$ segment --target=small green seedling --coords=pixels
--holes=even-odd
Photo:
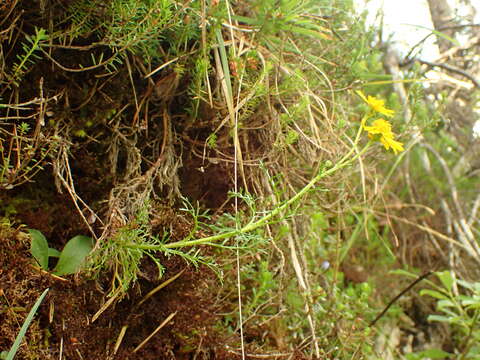
[[[31,239],[31,253],[42,269],[49,271],[48,265],[49,257],[55,257],[59,259],[55,267],[52,271],[54,275],[61,276],[76,273],[81,267],[84,262],[86,257],[91,251],[93,246],[93,242],[91,238],[86,236],[78,235],[69,240],[61,252],[48,246],[47,240],[43,234],[39,231],[34,229],[28,229]]]

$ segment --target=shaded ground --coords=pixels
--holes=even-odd
[[[185,261],[174,258],[161,260],[167,269],[162,282],[184,270],[180,277],[139,305],[140,300],[161,282],[155,281],[156,267],[145,262],[143,277],[129,292],[126,298],[114,305],[110,306],[92,324],[92,319],[108,298],[102,288],[102,281],[84,280],[76,276],[60,279],[40,270],[33,265],[29,250],[29,238],[23,233],[2,226],[0,246],[0,282],[2,310],[0,314],[0,349],[7,349],[11,346],[27,313],[43,290],[49,288],[49,292],[30,327],[23,345],[15,359],[58,359],[61,353],[66,359],[235,359],[240,358],[238,350],[238,334],[225,332],[221,324],[223,315],[228,309],[217,300],[218,278],[208,269],[203,268],[196,270],[186,266]],[[246,332],[246,350],[255,353],[261,334]],[[135,350],[168,316],[174,317],[139,349]],[[117,343],[121,330],[128,327],[122,341]],[[305,359],[302,355],[289,354],[291,359]],[[271,359],[278,358],[273,354]]]
[[[50,247],[61,249],[69,238],[78,234],[88,234],[88,230],[80,218],[68,194],[59,194],[49,177],[41,175],[36,181],[1,195],[2,213],[23,226],[15,231],[8,223],[0,228],[0,284],[2,309],[0,315],[0,349],[8,349],[13,342],[28,312],[44,289],[50,288],[15,359],[58,359],[61,354],[69,359],[239,359],[239,333],[228,327],[224,315],[235,310],[235,297],[219,298],[222,293],[220,279],[207,267],[194,268],[179,257],[166,258],[158,253],[166,273],[158,281],[158,269],[150,260],[144,260],[138,280],[122,300],[111,305],[92,323],[92,318],[109,299],[108,294],[112,275],[104,272],[100,278],[90,280],[81,276],[55,277],[37,267],[30,253],[30,239],[24,228],[36,228],[46,235]],[[178,215],[174,208],[158,203],[152,212],[152,230],[160,232],[168,225],[172,227],[172,241],[183,239],[191,229],[190,219]],[[206,204],[223,205],[227,195],[219,191],[210,196],[205,192],[208,187],[208,173],[202,178],[184,175],[191,196]],[[261,330],[255,326],[245,329],[246,352],[265,354],[268,348],[275,348],[275,340],[266,340],[268,329]],[[82,170],[86,174],[95,174],[91,177],[83,175],[81,182],[88,185],[77,188],[87,197],[94,194],[98,184],[92,180],[98,176],[98,169],[93,166]],[[140,305],[146,293],[181,272],[180,276]],[[173,317],[139,349],[135,350],[168,316]],[[304,355],[288,353],[291,359],[304,359]],[[84,161],[77,155],[77,165],[88,164],[88,156]],[[220,184],[226,177],[217,177],[215,183]],[[126,327],[125,335],[119,340],[120,335]],[[225,275],[234,278],[234,273]],[[211,255],[212,249],[205,248]]]
[[[215,331],[214,326],[218,318],[215,297],[211,297],[211,288],[217,286],[217,278],[207,268],[196,272],[179,259],[163,259],[166,269],[163,281],[182,270],[186,270],[179,278],[139,306],[137,305],[146,293],[158,285],[159,281],[140,280],[123,301],[110,307],[92,324],[91,318],[101,307],[107,298],[101,288],[101,282],[84,280],[73,277],[63,280],[54,277],[34,267],[29,252],[29,241],[23,233],[2,229],[1,249],[0,286],[2,290],[2,303],[0,348],[7,349],[13,342],[26,314],[45,287],[50,289],[28,334],[26,344],[21,349],[18,359],[57,359],[62,351],[67,358],[100,359],[113,358],[115,344],[123,326],[128,326],[127,331],[115,355],[115,359],[188,359],[193,357],[209,359],[236,358],[226,347],[229,341],[225,335]],[[137,352],[132,351],[171,314],[175,314],[172,320]],[[156,268],[144,265],[144,278],[155,277]]]
[[[59,139],[68,156],[68,171],[54,164],[57,154],[35,163],[43,167],[38,174],[25,176],[31,155],[13,140],[21,123],[13,120],[3,124],[1,157],[15,159],[6,181],[19,186],[0,193],[0,216],[6,216],[17,224],[40,230],[47,238],[51,247],[61,249],[72,236],[91,233],[74,202],[81,198],[103,221],[111,211],[109,196],[116,186],[141,178],[156,160],[166,173],[155,185],[156,199],[166,203],[152,208],[152,228],[160,233],[168,229],[173,240],[181,240],[189,231],[191,225],[175,215],[177,206],[172,199],[180,192],[210,208],[216,208],[225,203],[232,179],[227,175],[227,166],[211,164],[201,173],[202,163],[192,155],[191,148],[210,133],[215,125],[208,121],[200,128],[183,131],[187,126],[185,98],[189,77],[181,78],[169,70],[156,74],[150,83],[143,78],[142,65],[105,74],[103,67],[87,72],[68,72],[37,56],[29,62],[30,68],[24,72],[2,72],[2,100],[16,97],[19,102],[41,97],[45,105],[22,108],[13,115],[2,107],[1,114],[7,119],[24,116],[33,118],[24,140],[34,146],[34,157],[51,146]],[[232,359],[238,342],[214,327],[221,318],[216,296],[219,279],[207,268],[194,269],[179,258],[160,258],[165,270],[162,282],[183,271],[180,277],[139,306],[139,301],[151,290],[160,284],[156,267],[147,261],[142,264],[139,281],[131,288],[123,300],[110,306],[92,323],[92,316],[106,303],[112,274],[104,272],[98,280],[87,280],[80,276],[71,276],[63,281],[35,268],[29,250],[29,240],[22,231],[12,232],[6,225],[2,230],[0,241],[0,285],[2,309],[0,315],[0,350],[10,348],[26,315],[36,299],[45,288],[50,289],[27,336],[26,345],[22,346],[18,359],[58,359],[61,352],[69,359],[187,359]],[[14,2],[6,2],[0,6],[2,47],[10,54],[23,54],[21,41],[8,41],[6,33],[35,33],[34,28],[47,26],[50,19],[60,30],[68,30],[76,10],[60,1],[49,1],[40,3],[42,10]],[[94,46],[92,53],[80,51],[64,46],[49,53],[66,68],[76,68],[90,62],[93,54],[113,55],[111,49]],[[97,32],[88,30],[74,44],[81,47],[100,40]],[[138,351],[133,350],[169,316],[174,317]],[[58,181],[63,176],[73,176],[75,189]],[[100,235],[104,229],[99,220],[88,225]],[[184,164],[176,183],[178,165],[168,167],[168,160]],[[169,85],[163,91],[152,92],[152,83],[160,87],[165,83]],[[8,68],[13,68],[16,57],[6,55]],[[172,132],[179,133],[190,141],[175,141]],[[144,108],[133,106],[134,96],[140,98]],[[121,330],[127,327],[122,341],[115,346]],[[19,86],[12,83],[16,75],[21,83],[21,92],[17,93]],[[125,214],[131,221],[134,211]],[[134,152],[139,157],[131,159]]]

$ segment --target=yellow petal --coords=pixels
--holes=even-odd
[[[370,106],[376,111],[386,116],[391,117],[393,116],[394,112],[393,110],[387,109],[384,105],[384,100],[377,99],[374,97],[369,96],[368,98]]]
[[[391,148],[396,155],[399,152],[404,151],[403,143],[393,140],[393,138],[387,137],[382,136],[380,140],[381,142],[388,151]]]
[[[367,103],[368,103],[368,101],[366,97],[362,91],[360,90],[356,90],[356,92],[362,99],[363,100]]]
[[[364,101],[375,111],[388,117],[392,117],[394,113],[394,111],[385,107],[384,104],[384,100],[378,99],[375,97],[368,95],[370,96],[365,96],[365,95],[362,91],[358,90],[356,90],[356,92],[362,99]]]
[[[370,133],[371,134],[381,134],[385,136],[389,136],[393,138],[392,128],[391,124],[387,121],[383,119],[376,119],[372,124],[372,126],[364,126],[364,130]]]

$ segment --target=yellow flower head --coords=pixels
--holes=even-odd
[[[371,126],[363,125],[364,130],[368,132],[369,137],[372,139],[378,139],[384,146],[388,150],[391,148],[395,154],[404,150],[402,143],[394,140],[394,134],[392,131],[392,127],[390,123],[384,119],[381,118],[374,121]]]
[[[392,117],[394,113],[394,111],[385,107],[384,104],[384,100],[378,99],[372,96],[365,96],[363,92],[357,89],[356,93],[375,111],[388,117]]]
[[[404,148],[402,143],[394,140],[393,138],[381,136],[380,141],[388,151],[391,148],[396,155],[399,152],[404,151]]]
[[[387,121],[381,118],[376,120],[375,120],[372,125],[373,126],[363,126],[365,131],[367,131],[370,135],[374,135],[379,134],[383,136],[388,136],[393,137],[392,128],[391,124]]]

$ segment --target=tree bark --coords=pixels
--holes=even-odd
[[[455,34],[455,29],[449,29],[447,28],[456,25],[456,23],[454,20],[454,15],[447,1],[448,0],[427,0],[431,17],[435,30],[441,32],[446,35],[450,37],[454,38]],[[440,52],[442,53],[448,50],[453,44],[448,40],[440,36],[437,36],[437,43],[439,47]]]

